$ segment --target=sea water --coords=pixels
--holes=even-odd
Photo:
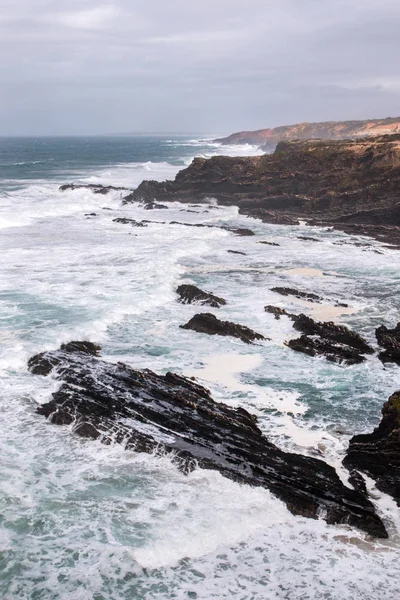
[[[344,482],[347,474],[340,465],[350,438],[356,432],[371,431],[379,421],[382,404],[400,385],[399,368],[370,356],[365,364],[346,367],[293,352],[283,342],[297,335],[286,316],[277,321],[263,306],[272,304],[349,325],[374,344],[374,328],[383,323],[392,327],[399,319],[399,253],[377,242],[321,228],[269,225],[239,214],[237,207],[167,203],[169,209],[148,211],[136,204],[122,205],[120,190],[98,196],[88,189],[59,192],[59,184],[70,182],[95,183],[134,188],[144,179],[171,179],[196,156],[259,154],[255,147],[223,147],[197,138],[155,137],[0,139],[0,413],[0,596],[5,599],[54,600],[218,599],[257,600],[397,600],[400,596],[400,523],[398,507],[368,481],[372,498],[391,535],[388,541],[374,540],[355,529],[294,516],[272,494],[224,479],[219,473],[199,469],[184,477],[166,456],[158,458],[74,437],[69,427],[53,426],[35,411],[39,403],[47,402],[60,383],[27,373],[28,357],[76,338],[101,343],[105,360],[127,362],[130,366],[197,377],[217,400],[255,412],[266,436],[283,449],[320,457],[337,468]],[[203,335],[178,327],[204,308],[178,304],[175,290],[180,283],[193,283],[226,299],[228,304],[217,311],[219,317],[247,325],[270,340],[250,347],[235,339]],[[324,305],[300,302],[274,293],[270,288],[287,285],[325,297]],[[254,237],[239,237],[223,229],[168,225],[169,221],[252,228]],[[113,222],[116,217],[152,220],[148,227],[138,228]],[[302,240],[297,236],[312,236],[320,242]],[[337,302],[349,304],[348,309],[337,309]],[[260,243],[272,240],[278,247]]]

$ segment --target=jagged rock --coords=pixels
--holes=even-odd
[[[286,342],[287,346],[296,351],[312,356],[324,356],[328,361],[350,365],[358,364],[366,360],[364,356],[359,353],[356,349],[347,346],[331,343],[322,339],[314,339],[304,335],[299,338],[293,339]]]
[[[180,302],[184,304],[193,304],[208,305],[214,308],[218,308],[221,306],[226,305],[226,300],[204,291],[193,285],[186,284],[180,285],[177,289],[177,293],[180,297]]]
[[[55,366],[59,365],[59,362],[57,353],[49,353],[45,352],[36,355],[28,361],[28,368],[33,374],[45,376],[49,374]],[[61,345],[61,351],[65,352],[74,353],[78,352],[90,356],[98,357],[100,354],[101,347],[91,342],[85,341],[74,341]]]
[[[232,250],[228,249],[227,252],[230,253],[239,255],[243,255],[246,256],[246,253],[239,251]]]
[[[257,418],[242,408],[233,408],[213,400],[208,390],[189,379],[171,373],[161,376],[149,370],[137,371],[122,363],[111,364],[80,351],[73,352],[60,350],[44,353],[31,359],[30,364],[35,364],[44,357],[48,364],[55,365],[52,374],[63,382],[49,401],[36,410],[55,424],[69,424],[76,434],[107,443],[123,443],[126,448],[140,452],[169,453],[185,473],[197,467],[218,470],[223,475],[240,483],[267,488],[285,503],[292,513],[313,518],[324,518],[329,524],[346,523],[379,538],[387,538],[387,532],[372,503],[360,492],[344,486],[333,467],[318,459],[285,452],[279,449],[264,436],[257,425]]]
[[[168,206],[161,204],[157,203],[153,201],[154,202],[148,202],[144,204],[143,208],[147,210],[162,209],[168,209]]]
[[[231,232],[239,236],[245,237],[250,236],[254,236],[255,234],[253,231],[247,228],[238,228],[226,226],[223,226],[220,228]]]
[[[123,224],[128,224],[135,227],[147,227],[147,222],[143,221],[138,221],[130,218],[120,217],[118,218],[113,219],[113,222]]]
[[[293,317],[293,316],[284,309],[282,308],[270,305],[266,305],[264,309],[266,313],[267,312],[273,314],[275,317],[275,319],[279,320],[281,316],[286,315],[284,316]]]
[[[398,192],[400,181],[400,133],[364,139],[333,141],[316,140],[280,142],[274,153],[260,156],[240,157],[216,156],[208,159],[195,158],[189,167],[179,172],[174,181],[143,181],[133,193],[123,201],[176,201],[188,203],[209,203],[210,198],[216,199],[220,205],[237,205],[241,213],[272,223],[298,225],[299,220],[307,220],[308,225],[329,226],[353,234],[370,236],[380,240],[398,245],[400,241],[400,204]]]
[[[270,290],[280,294],[286,296],[292,295],[300,299],[304,299],[312,302],[316,302],[320,303],[323,299],[318,295],[313,293],[305,292],[300,291],[293,288],[285,287],[275,287]]]
[[[383,492],[392,496],[400,507],[400,392],[396,391],[384,405],[382,411],[382,419],[379,425],[372,433],[356,435],[350,441],[348,450],[343,463],[347,468],[355,469],[367,474],[376,481],[376,487]]]
[[[376,337],[379,345],[385,349],[385,351],[379,353],[378,358],[384,363],[393,362],[400,366],[400,321],[392,330],[383,325],[376,329]]]
[[[75,184],[71,183],[69,184],[64,184],[59,187],[59,191],[63,191],[79,189],[87,189],[91,191],[96,194],[106,195],[111,191],[115,191],[126,190],[126,188],[121,187],[117,187],[110,185],[111,186],[106,186],[99,184]]]
[[[205,333],[212,335],[230,336],[241,339],[244,343],[251,343],[256,340],[265,340],[266,338],[262,335],[257,333],[245,326],[226,321],[222,321],[210,313],[201,313],[196,315],[186,324],[179,327],[185,329],[189,329],[201,333]]]
[[[339,344],[344,344],[353,348],[362,353],[373,354],[374,350],[366,341],[362,336],[343,325],[338,325],[332,322],[320,322],[314,321],[311,317],[301,314],[297,316],[293,316],[293,327],[297,330],[308,336],[316,335]]]
[[[280,246],[280,244],[275,242],[265,241],[261,241],[258,243],[272,246]]]

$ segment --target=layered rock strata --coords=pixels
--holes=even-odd
[[[63,382],[50,401],[36,409],[51,422],[60,425],[69,425],[75,434],[107,443],[123,443],[125,447],[139,452],[170,453],[183,471],[188,472],[197,466],[217,470],[227,477],[239,482],[268,489],[285,503],[292,513],[312,518],[323,518],[330,524],[342,523],[357,527],[377,537],[387,537],[387,532],[373,505],[363,493],[344,485],[333,468],[321,460],[282,451],[263,435],[257,424],[257,418],[241,408],[233,408],[213,400],[208,390],[191,380],[175,374],[158,375],[149,370],[138,371],[122,363],[113,364],[97,359],[98,347],[85,343],[77,342],[60,350],[42,353],[29,360],[29,369],[36,374],[51,374]]]

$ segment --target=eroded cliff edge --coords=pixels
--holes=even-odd
[[[357,140],[326,141],[316,140],[281,142],[273,154],[251,157],[237,157],[217,156],[209,159],[195,158],[189,167],[179,172],[174,181],[157,182],[144,180],[137,189],[126,197],[124,202],[139,201],[153,201],[208,202],[213,198],[223,205],[238,205],[241,213],[256,217],[266,222],[285,224],[297,224],[300,219],[306,219],[310,224],[329,225],[347,232],[367,235],[396,244],[400,243],[400,133]]]

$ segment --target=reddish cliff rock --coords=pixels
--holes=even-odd
[[[321,139],[334,140],[400,133],[400,118],[374,119],[373,120],[311,123],[303,123],[273,128],[262,129],[254,131],[242,131],[231,135],[225,138],[214,140],[223,144],[250,144],[259,145],[267,151],[273,150],[280,141],[286,141],[312,139]]]

